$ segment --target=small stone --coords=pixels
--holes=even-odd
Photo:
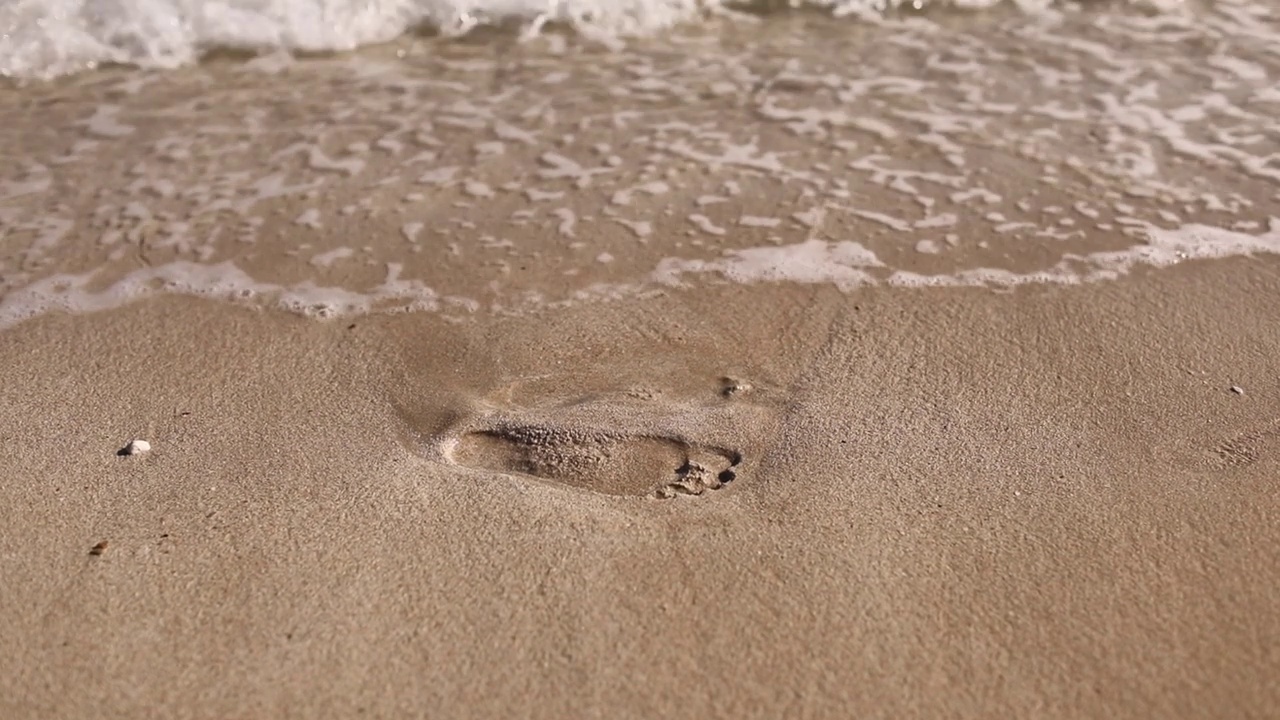
[[[1231,392],[1238,395],[1243,395],[1244,391],[1241,387],[1237,386],[1231,386],[1230,389]]]
[[[721,395],[727,398],[750,392],[753,389],[751,384],[730,378],[724,378],[722,380]]]
[[[148,452],[152,449],[151,445],[148,441],[139,439],[134,439],[116,453],[121,456],[131,456],[143,454]]]

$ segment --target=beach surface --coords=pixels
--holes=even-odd
[[[7,584],[0,615],[6,717],[169,716],[173,717],[456,716],[991,716],[1268,717],[1278,701],[1280,502],[1274,489],[1280,456],[1280,343],[1273,312],[1280,263],[1243,260],[1188,268],[1093,288],[955,292],[947,306],[908,290],[875,290],[848,297],[782,288],[689,293],[526,318],[448,324],[423,316],[372,317],[349,328],[171,297],[89,317],[46,317],[5,333],[5,445],[9,447],[0,536]],[[600,494],[562,482],[456,465],[436,457],[436,434],[494,411],[533,418],[560,404],[609,403],[599,427],[631,433],[635,418],[669,420],[692,442],[741,449],[743,470],[723,489],[668,500]],[[136,435],[155,447],[143,456],[117,457],[114,450]],[[752,383],[752,393],[724,399],[721,375]],[[730,418],[723,427],[697,422],[708,411]],[[653,479],[674,467],[649,464]]]
[[[172,71],[117,68],[0,90],[0,139],[17,160],[0,181],[0,579],[0,717],[1135,717],[1275,718],[1280,706],[1280,227],[1277,187],[1275,16],[1228,1],[1219,14],[1056,14],[1033,21],[1008,11],[905,18],[892,34],[877,24],[829,26],[806,14],[731,23],[605,49],[556,34],[526,46],[487,36],[448,41],[420,36],[334,58],[220,57]],[[1139,50],[1107,49],[1106,38],[1144,34]]]

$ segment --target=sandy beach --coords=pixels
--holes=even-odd
[[[865,291],[857,299],[785,288],[690,293],[539,317],[449,325],[424,316],[373,317],[350,328],[172,298],[91,317],[47,317],[8,332],[2,362],[22,381],[6,383],[5,578],[0,634],[13,640],[3,662],[5,716],[285,717],[426,714],[453,716],[1078,716],[1267,717],[1277,704],[1277,460],[1280,442],[1274,313],[1277,263],[1243,260],[1171,271],[1081,290],[959,291],[945,314],[910,290]],[[712,494],[661,501],[439,463],[421,443],[479,405],[515,414],[630,390],[637,413],[684,412],[741,402],[747,422],[720,428],[681,426],[692,442],[729,444],[746,455],[740,477]],[[723,399],[718,379],[727,373],[750,381],[765,399]],[[144,457],[118,458],[113,450],[131,436],[147,436],[156,448]],[[831,310],[818,321],[808,303]]]
[[[0,647],[0,718],[268,718],[301,717],[1276,718],[1280,708],[1280,223],[1276,217],[1276,56],[1263,35],[1228,30],[1280,27],[1271,14],[1225,15],[1066,15],[1032,22],[1003,11],[831,28],[802,13],[604,49],[555,35],[526,47],[487,36],[448,42],[420,36],[334,58],[220,57],[174,71],[119,68],[0,89],[0,139],[14,163],[0,181]],[[1142,52],[1101,48],[1145,32]]]

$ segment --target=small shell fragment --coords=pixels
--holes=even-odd
[[[120,449],[117,454],[123,456],[130,456],[137,455],[149,452],[152,448],[148,441],[139,439],[135,439],[130,441],[127,445]]]
[[[1230,388],[1230,391],[1235,394],[1239,395],[1243,395],[1245,391],[1241,387],[1232,385]]]

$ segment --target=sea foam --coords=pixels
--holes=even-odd
[[[768,283],[831,284],[845,291],[876,285],[924,288],[984,287],[1007,288],[1032,284],[1080,285],[1120,279],[1140,267],[1164,268],[1187,261],[1243,256],[1280,255],[1280,221],[1277,217],[1266,231],[1254,234],[1195,224],[1167,230],[1148,225],[1139,232],[1144,241],[1122,250],[1068,255],[1051,268],[1024,273],[994,268],[975,268],[948,274],[929,275],[889,268],[873,253],[858,243],[809,240],[792,246],[749,248],[730,252],[717,261],[666,258],[643,281],[624,284],[600,284],[575,294],[577,300],[596,301],[645,295],[656,288],[686,285],[690,276],[716,276],[723,281],[744,284]],[[106,288],[92,289],[97,273],[52,276],[0,298],[0,331],[48,312],[90,313],[114,309],[158,294],[183,295],[277,309],[319,319],[358,316],[376,312],[443,311],[472,313],[483,308],[473,299],[441,295],[419,281],[400,279],[400,265],[389,263],[385,281],[364,292],[306,282],[288,286],[257,280],[231,262],[209,265],[180,261],[134,271]]]
[[[754,10],[806,6],[829,10],[834,15],[871,15],[897,9],[942,6],[979,9],[1006,2],[1026,8],[1044,7],[1052,0],[780,0],[772,2],[743,2],[739,0],[6,0],[0,4],[0,75],[17,78],[49,78],[112,63],[168,68],[189,64],[218,49],[263,52],[278,50],[310,52],[340,51],[391,40],[411,30],[432,30],[448,35],[463,34],[478,26],[511,23],[523,24],[526,33],[535,33],[547,23],[563,25],[590,36],[615,38],[652,33],[684,22],[743,9]]]

